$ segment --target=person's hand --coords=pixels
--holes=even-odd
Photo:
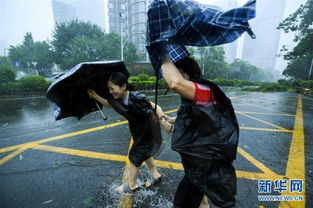
[[[97,94],[94,90],[90,89],[88,89],[87,92],[90,98],[95,98]]]
[[[162,116],[164,117],[166,121],[172,124],[174,124],[176,120],[176,117],[170,117],[167,115]]]

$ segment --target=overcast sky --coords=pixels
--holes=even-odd
[[[4,18],[4,24],[0,24],[0,41],[5,41],[7,46],[11,45],[15,45],[21,43],[26,32],[31,32],[35,41],[50,40],[54,25],[53,18],[51,0],[0,0],[0,18]],[[285,11],[285,17],[294,12],[301,4],[306,2],[306,0],[287,0],[287,3]],[[280,46],[287,44],[291,47],[295,45],[292,42],[292,34],[287,34],[281,33],[281,39]],[[286,64],[281,57],[280,60],[277,64],[276,69],[282,71],[286,65]],[[201,3],[210,4],[214,4],[217,0],[196,0]],[[237,0],[239,6],[241,6],[248,1],[246,0]],[[282,1],[280,0],[257,0],[260,1]],[[0,54],[3,55],[3,49],[1,49]],[[239,52],[241,48],[241,44],[239,44]],[[85,0],[90,2],[93,0]],[[221,1],[228,1],[226,0],[218,0]]]

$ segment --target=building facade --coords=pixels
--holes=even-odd
[[[151,0],[128,0],[128,32],[129,36],[128,37],[131,42],[137,47],[138,53],[141,61],[148,61],[148,55],[145,48],[146,44],[147,14],[148,6],[150,2],[151,4]]]
[[[108,23],[109,27],[108,31],[110,32],[114,32],[122,36],[127,38],[128,36],[128,34],[127,29],[128,31],[127,23],[128,11],[127,4],[127,0],[108,0],[107,5],[106,5],[108,8]]]
[[[275,69],[275,65],[279,48],[280,35],[281,31],[277,29],[279,23],[283,21],[286,0],[279,0],[275,1],[258,1],[257,3],[256,12],[257,10],[256,18],[251,20],[250,23],[252,29],[256,36],[256,39],[251,39],[249,35],[245,33],[243,48],[242,59],[256,66],[265,70],[272,71]]]
[[[52,4],[53,14],[55,24],[58,23],[63,23],[71,21],[75,19],[86,22],[91,22],[89,23],[95,24],[99,26],[105,31],[107,28],[106,29],[105,18],[105,1],[103,0],[92,0],[92,4],[90,1],[78,0],[52,0]]]

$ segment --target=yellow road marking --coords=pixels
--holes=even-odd
[[[245,127],[241,126],[240,129],[243,130],[254,130],[261,131],[276,132],[280,132],[289,133],[293,133],[293,130],[281,129],[275,129],[265,128],[249,127]]]
[[[93,132],[96,131],[102,130],[108,128],[114,127],[120,125],[128,123],[128,121],[120,121],[122,122],[118,122],[110,124],[97,127],[74,132],[57,136],[51,137],[44,139],[38,140],[33,142],[23,143],[25,144],[16,145],[0,149],[0,153],[5,152],[12,151],[22,147],[26,145],[37,144],[41,144],[45,143],[59,140],[75,136]]]
[[[40,145],[40,144],[70,137],[83,134],[108,128],[127,123],[127,121],[122,121],[120,122],[114,123],[102,126],[84,130],[54,137],[44,139],[34,142],[26,143],[21,145],[17,145],[10,147],[0,149],[0,152],[4,152],[16,150],[16,149],[26,147],[32,146],[37,147],[34,149],[38,149],[68,154],[98,159],[104,159],[123,162],[126,162],[126,167],[129,162],[127,157],[118,155],[99,153],[88,151],[69,149],[67,148],[55,147],[44,145]],[[182,170],[182,165],[178,163],[174,163],[162,161],[156,161],[156,164],[160,167],[167,168],[171,168],[179,170]],[[240,127],[240,129],[255,130],[266,131],[289,132],[293,132],[289,130],[273,129],[257,128],[249,127]],[[14,154],[2,161],[2,165],[3,164],[13,158],[18,154]],[[164,112],[166,113],[171,113],[177,111],[177,109],[172,110]],[[264,165],[259,162],[260,167],[265,167]],[[129,148],[132,145],[130,144]],[[248,160],[252,157],[248,158]],[[253,163],[255,163],[255,159]],[[266,171],[268,170],[270,169],[266,169]]]
[[[18,155],[26,150],[28,148],[21,148],[8,155],[0,160],[0,165],[1,165],[12,159]]]
[[[269,175],[278,175],[272,171],[259,161],[257,160],[251,155],[241,148],[239,146],[237,151],[243,156],[247,159],[253,164],[265,173]]]
[[[279,208],[305,208],[305,200],[306,202],[305,195],[305,156],[304,137],[303,120],[302,97],[303,96],[299,95],[298,100],[296,116],[294,124],[294,132],[292,138],[287,165],[286,172],[286,177],[289,179],[299,179],[303,180],[303,191],[301,194],[297,192],[292,193],[288,191],[282,193],[285,195],[303,195],[303,201],[284,201],[279,204]]]
[[[279,126],[276,125],[263,120],[250,115],[244,114],[246,113],[238,112],[238,114],[240,114],[244,116],[260,122],[266,124],[277,128],[283,130],[288,130],[284,128],[283,127]]]
[[[119,122],[98,127],[84,130],[49,138],[43,139],[35,142],[31,142],[23,144],[0,149],[0,152],[4,152],[11,151],[18,149],[17,151],[11,154],[10,153],[11,157],[6,157],[1,160],[5,162],[29,148],[38,149],[60,153],[86,157],[100,159],[116,161],[122,162],[126,162],[126,168],[129,164],[129,161],[126,156],[109,154],[87,151],[70,149],[66,148],[54,147],[40,144],[70,137],[104,129],[127,123],[127,121]],[[236,171],[238,177],[241,178],[251,179],[253,180],[267,178],[271,179],[275,179],[282,178],[282,176],[276,174],[239,147],[238,152],[254,164],[261,170],[265,173],[260,173],[241,171]],[[183,170],[182,164],[173,162],[155,160],[158,167],[167,168],[178,170]],[[257,128],[251,127],[240,127],[241,129],[252,130],[271,131],[286,132],[291,133],[294,131],[273,125],[278,128],[276,129]],[[129,200],[122,199],[127,203],[124,203],[127,207],[131,207],[132,198]],[[170,111],[166,111],[166,113],[170,113],[178,111],[175,109]],[[294,116],[278,112],[280,113],[276,115]],[[244,114],[247,112],[239,112]],[[26,148],[25,144],[29,147]],[[262,121],[259,119],[260,123]],[[255,112],[256,114],[259,112]]]
[[[73,149],[43,145],[34,145],[28,148],[41,150],[59,153],[77,156],[105,160],[121,162],[125,162],[126,164],[125,170],[126,170],[130,163],[128,157],[123,155],[110,154],[81,150]],[[239,177],[250,179],[260,179],[264,178],[275,179],[282,178],[284,177],[275,173],[266,167],[265,165],[258,161],[248,153],[238,147],[238,152],[244,156],[248,160],[262,171],[264,173],[258,173],[241,171],[237,171]],[[156,165],[161,168],[173,169],[174,170],[183,170],[183,167],[181,163],[165,161],[155,160]],[[125,182],[127,178],[125,177],[127,176],[126,171],[124,171],[123,182]],[[129,146],[131,147],[132,141]]]
[[[133,196],[135,196],[131,193],[122,193],[119,198],[119,208],[131,208],[132,206]],[[131,163],[127,156],[126,160],[126,164],[124,170],[122,182],[124,185],[124,183],[128,183],[129,177],[129,171],[128,169]],[[131,137],[128,150],[128,155],[130,150],[133,144],[133,140]]]
[[[253,99],[249,98],[248,101],[250,102],[252,101],[261,103],[265,104],[267,103],[274,102],[274,103],[276,102],[270,99]],[[291,104],[296,104],[297,102],[297,98],[295,99],[289,99],[292,100],[288,103]],[[288,105],[278,105],[281,106],[286,106]],[[289,106],[290,108],[291,106],[291,105]]]
[[[237,178],[244,178],[250,180],[260,180],[265,178],[267,179],[274,180],[279,179],[283,179],[283,176],[281,175],[276,174],[274,175],[265,173],[251,172],[246,171],[236,170],[236,174]]]
[[[284,113],[265,113],[261,112],[247,111],[234,111],[237,113],[241,113],[252,114],[263,115],[267,115],[280,116],[295,117],[295,115]]]
[[[20,148],[24,147],[25,145],[40,144],[41,144],[54,141],[71,137],[88,133],[105,129],[128,123],[127,119],[126,121],[125,119],[124,121],[113,123],[97,127],[87,129],[70,133],[57,136],[51,137],[44,139],[39,140],[32,142],[25,143],[17,145],[11,146],[4,148],[0,148],[0,153],[8,152],[13,151]],[[172,113],[177,111],[177,109],[173,109],[175,110],[171,110],[164,112],[167,113]]]
[[[272,112],[281,113],[285,113],[280,111],[279,111],[264,107],[264,106],[254,104],[250,104],[246,103],[242,104],[235,103],[234,105],[239,105],[252,106],[262,109],[267,110]],[[296,107],[290,107],[290,108],[294,109]]]
[[[36,149],[43,150],[53,152],[71,155],[83,157],[98,159],[108,160],[113,161],[126,162],[127,157],[125,156],[113,154],[109,154],[97,152],[81,150],[71,149],[67,148],[50,146],[46,145],[41,145],[37,144],[39,145],[35,145],[31,148]]]

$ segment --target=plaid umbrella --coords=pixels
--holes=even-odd
[[[157,73],[158,77],[162,76],[160,70],[162,59],[153,46],[153,44],[166,42],[166,49],[169,56],[174,63],[179,60],[190,55],[185,47],[186,45],[193,46],[210,46],[219,45],[231,42],[237,39],[240,35],[246,31],[247,31],[253,39],[255,37],[250,28],[248,21],[249,20],[255,17],[255,8],[256,0],[251,0],[242,7],[223,12],[215,7],[203,5],[191,0],[155,0],[149,5],[147,28],[147,49],[150,56],[151,62]]]

